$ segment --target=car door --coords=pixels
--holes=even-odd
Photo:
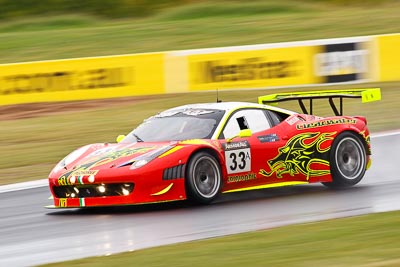
[[[226,189],[230,190],[259,184],[258,177],[258,167],[260,164],[254,155],[259,154],[258,140],[254,134],[271,128],[271,123],[263,109],[251,108],[247,108],[238,110],[231,114],[224,127],[219,137],[220,140],[224,149],[225,159],[225,165],[228,176],[225,182]],[[245,130],[247,129],[251,131],[252,135],[248,137],[237,137],[240,133],[241,130]]]
[[[233,113],[227,121],[219,137],[223,146],[225,155],[225,165],[228,176],[225,182],[225,191],[233,190],[241,188],[255,187],[268,184],[295,181],[304,179],[294,176],[288,176],[282,177],[277,170],[277,165],[272,166],[268,160],[281,157],[284,159],[278,164],[285,164],[284,157],[279,149],[285,146],[288,139],[287,127],[283,124],[273,118],[268,110],[253,108],[246,109],[241,109]],[[249,129],[252,134],[247,137],[237,137],[241,130]]]

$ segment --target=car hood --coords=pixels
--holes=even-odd
[[[85,172],[89,173],[89,170],[97,169],[96,170],[115,168],[131,165],[136,161],[144,159],[151,160],[177,145],[173,143],[150,143],[138,142],[131,144],[94,144],[83,147],[73,152],[61,161],[53,171],[55,173],[65,175],[74,172]],[[78,173],[73,175],[80,175]]]

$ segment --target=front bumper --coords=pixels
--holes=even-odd
[[[54,186],[51,188],[54,206],[48,206],[48,208],[77,208],[90,207],[113,206],[132,205],[182,200],[186,199],[184,179],[176,179],[172,181],[164,181],[157,185],[136,184],[130,183],[122,183],[118,184],[114,183],[96,184],[90,186],[86,185],[74,186]]]

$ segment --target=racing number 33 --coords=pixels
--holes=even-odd
[[[226,165],[228,174],[244,172],[247,172],[251,170],[251,155],[250,148],[247,142],[240,142],[236,143],[229,143],[224,145],[225,151]]]
[[[240,151],[237,155],[235,152],[231,152],[229,157],[230,157],[232,161],[232,165],[229,166],[229,167],[231,171],[235,171],[238,167],[240,170],[244,170],[246,166],[246,155],[244,151]],[[240,159],[240,164],[238,164],[237,160],[238,156]]]

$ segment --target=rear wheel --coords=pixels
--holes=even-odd
[[[215,157],[210,154],[206,152],[199,152],[194,155],[190,160],[187,167],[185,184],[187,197],[190,201],[201,204],[207,204],[213,201],[218,195],[220,191],[221,187],[221,172],[219,164]]]
[[[359,137],[354,132],[343,132],[336,137],[332,145],[330,153],[330,158],[332,182],[322,183],[327,186],[334,188],[343,188],[357,184],[365,175],[367,159],[365,147]]]

